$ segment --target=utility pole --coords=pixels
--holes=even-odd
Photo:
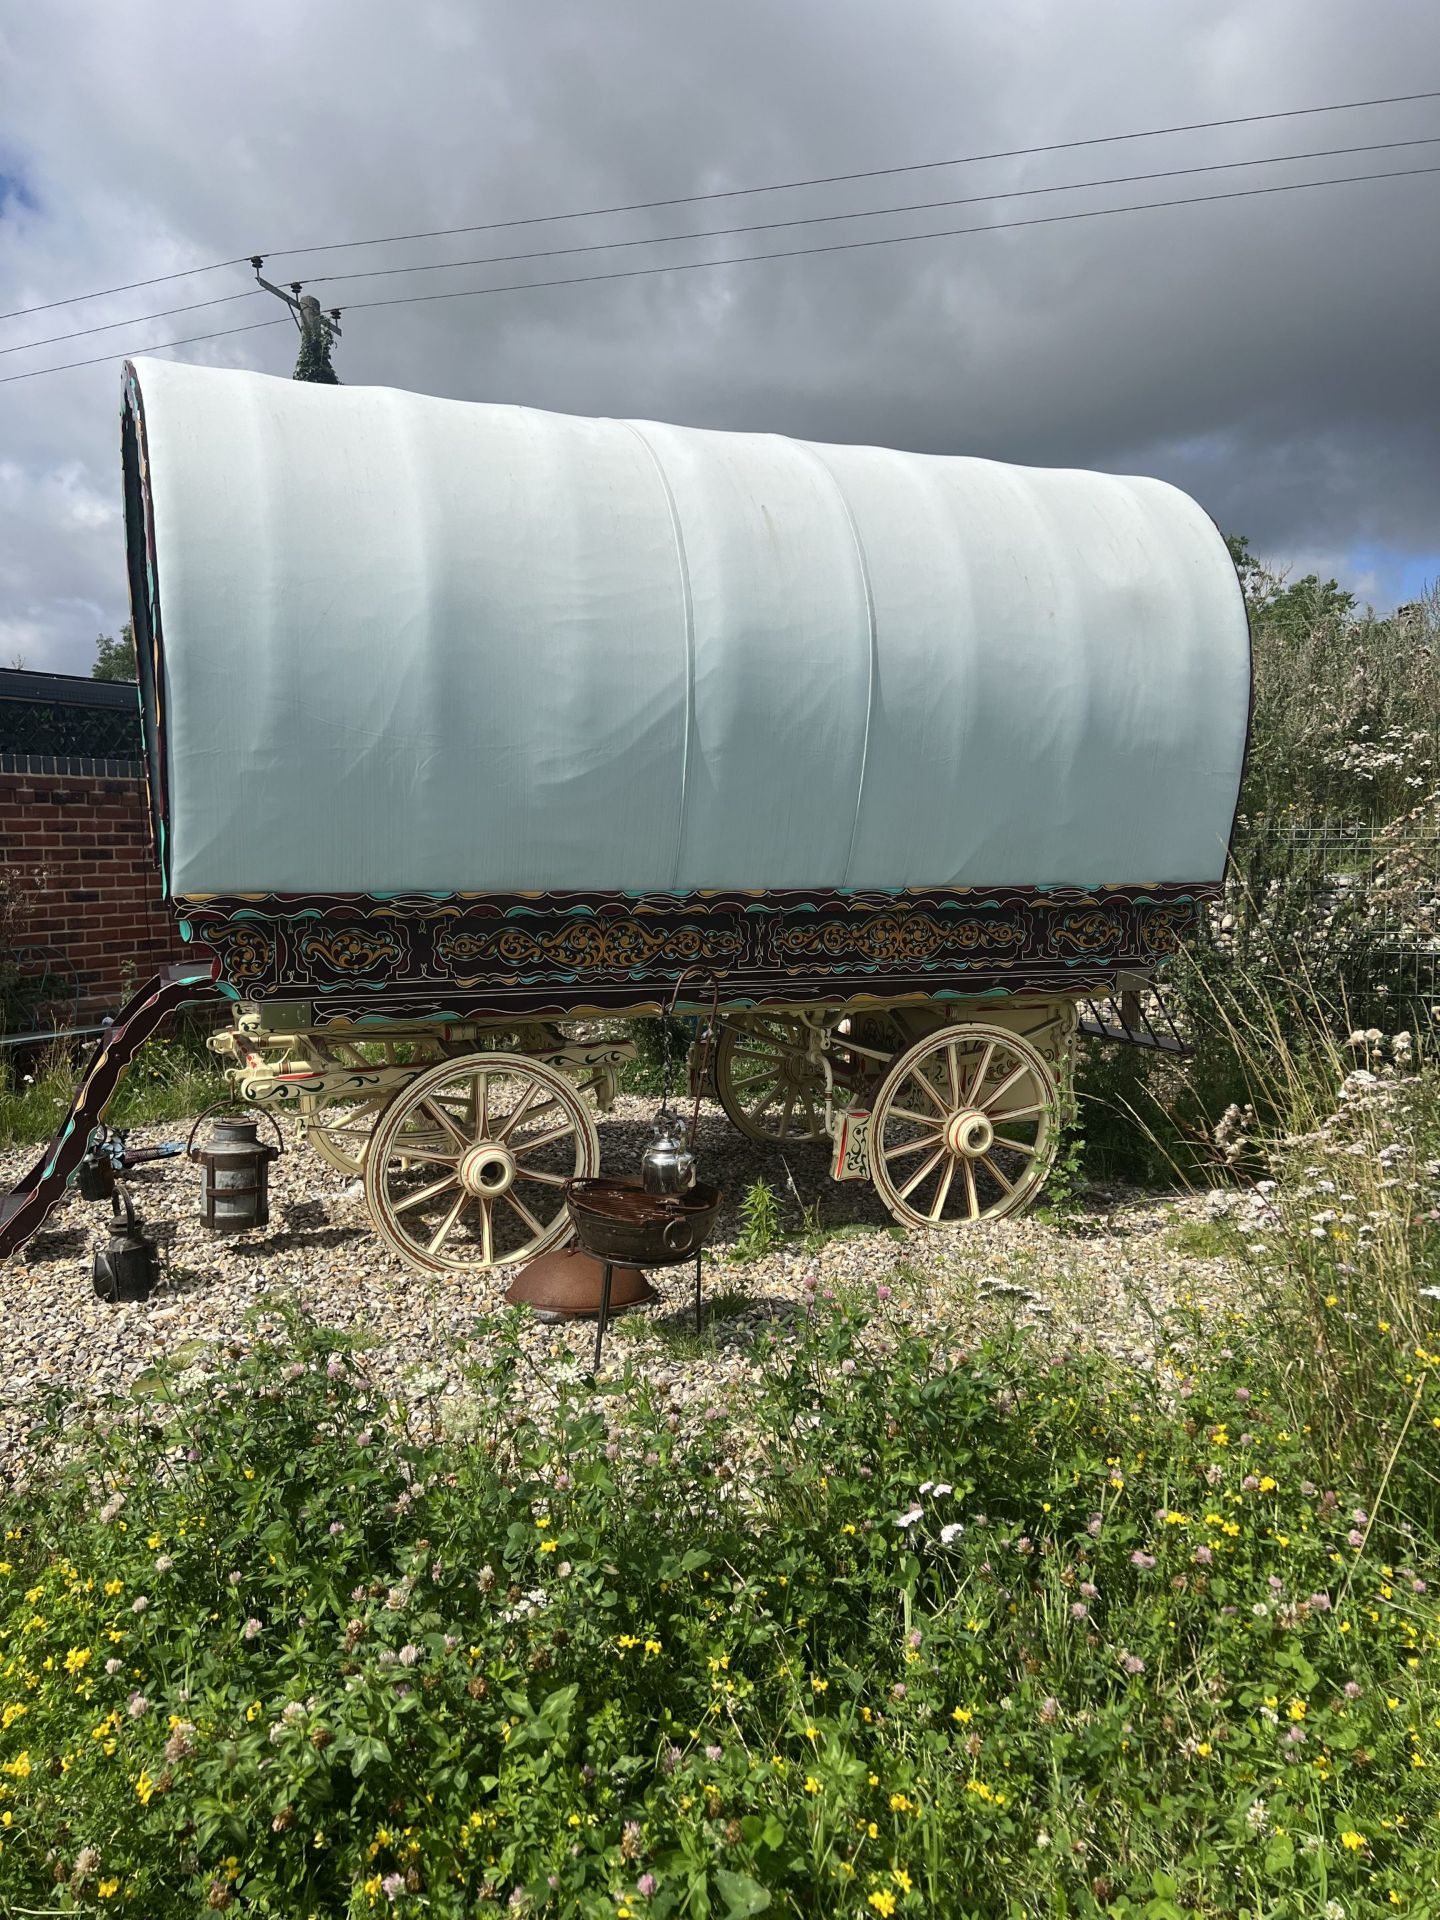
[[[252,256],[251,263],[260,287],[281,299],[290,310],[301,337],[293,379],[330,384],[340,384],[329,357],[334,340],[341,336],[339,308],[323,313],[316,297],[302,294],[302,283],[292,283],[289,293],[265,279],[260,271],[264,263],[263,256]]]

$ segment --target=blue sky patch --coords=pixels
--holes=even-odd
[[[38,204],[26,181],[19,164],[7,158],[0,157],[0,219],[17,208],[33,211],[37,210]]]
[[[1418,598],[1431,586],[1440,581],[1440,550],[1411,555],[1373,544],[1353,547],[1346,556],[1353,580],[1374,579],[1373,592],[1359,596],[1372,599],[1378,611],[1383,611]]]

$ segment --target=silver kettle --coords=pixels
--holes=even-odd
[[[640,1170],[643,1189],[649,1195],[683,1194],[694,1186],[696,1178],[696,1157],[690,1143],[688,1126],[679,1114],[662,1109],[656,1118],[650,1138],[642,1154]]]

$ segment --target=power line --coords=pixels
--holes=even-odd
[[[247,265],[249,256],[213,262],[199,266],[90,292],[16,309],[0,315],[0,321],[51,310],[68,305],[111,296],[118,293],[164,284],[229,267]]]
[[[1031,217],[1020,220],[929,231],[918,234],[891,235],[707,260],[680,262],[594,274],[350,302],[346,311],[406,305],[556,287],[590,284],[888,246],[938,239],[1054,225],[1148,211],[1163,210],[1354,184],[1440,174],[1439,165],[1305,182],[1284,183],[1167,200]],[[284,318],[243,326],[1,377],[0,385],[140,354],[284,324]]]
[[[465,234],[715,201],[978,163],[993,160],[1030,157],[1100,145],[1375,107],[1386,107],[1440,98],[1440,89],[1423,92],[1325,104],[1153,128],[972,155],[646,201],[503,220],[450,228],[285,249],[271,249],[263,255],[268,259]],[[1,321],[249,263],[247,255],[0,313]]]
[[[286,324],[289,316],[282,316],[275,319],[217,331],[198,336],[192,336],[104,354],[87,359],[0,377],[0,385],[56,372],[81,368],[128,358],[135,354],[155,353],[177,347]]]
[[[254,297],[258,290],[253,287],[242,292],[187,304],[177,307],[92,326],[15,345],[0,347],[0,356],[28,350],[57,342],[91,336],[100,332],[143,323]]]
[[[1119,184],[1133,184],[1276,164],[1440,144],[1440,135],[1395,141],[1222,162],[1129,175],[994,192],[869,209],[852,210],[730,227],[583,244],[503,255],[308,277],[306,285],[430,272],[715,238],[856,220],[1092,189]]]
[[[864,219],[1078,191],[1264,166],[1440,144],[1440,135],[1213,163],[1128,175],[972,195],[869,209],[859,209],[730,227],[592,243],[491,256],[311,277],[307,285],[406,275],[660,245]],[[254,297],[254,288],[242,292],[118,320],[0,348],[2,356]]]
[[[627,279],[910,243],[927,240],[1066,223],[1130,213],[1160,210],[1336,186],[1370,180],[1388,180],[1440,173],[1440,165],[1309,182],[1287,183],[1101,209],[1090,209],[975,226],[927,231],[919,234],[878,236],[817,246],[662,265],[520,283],[348,302],[345,312],[482,295]]]
[[[1161,127],[915,163],[639,202],[495,221],[466,226],[280,250],[264,257],[274,258],[443,237],[584,218],[592,218],[792,190],[1000,160],[1031,157],[1089,147],[1327,113],[1393,105],[1440,98],[1440,89],[1428,92],[1353,101]]]

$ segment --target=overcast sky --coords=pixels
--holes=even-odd
[[[1440,6],[1426,0],[595,0],[248,0],[244,7],[178,6],[170,0],[0,3],[0,310],[21,307],[234,256],[915,163],[1196,121],[1440,88]],[[1290,181],[1440,164],[1440,145],[1416,147],[731,237],[314,287],[347,310],[336,364],[344,381],[577,411],[1159,475],[1180,484],[1273,562],[1328,572],[1384,608],[1440,575],[1440,174],[739,266],[361,311],[361,300],[1024,218]],[[0,386],[0,664],[88,672],[95,633],[126,618],[118,462],[119,354],[279,313],[261,293],[165,320],[140,318],[253,285],[244,266],[0,322],[0,348],[115,320],[115,331],[0,355],[0,375],[115,352],[104,364]],[[273,260],[276,277],[297,278],[890,207],[1328,148],[1440,136],[1440,100],[1099,146],[620,216]],[[180,348],[186,359],[290,373],[295,337],[289,324]]]

